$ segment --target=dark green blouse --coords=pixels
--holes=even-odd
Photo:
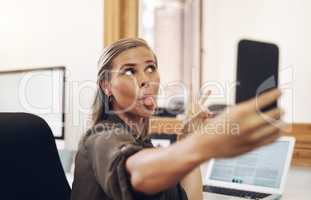
[[[74,180],[72,190],[71,200],[141,200],[187,200],[186,194],[182,187],[178,184],[174,187],[154,195],[147,195],[134,191],[130,182],[129,175],[126,170],[125,163],[128,157],[145,148],[153,148],[149,138],[136,138],[134,133],[120,118],[115,115],[110,115],[108,119],[88,130],[80,142],[78,151],[76,156],[75,165]]]

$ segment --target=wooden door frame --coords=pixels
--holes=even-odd
[[[104,0],[104,47],[120,39],[130,37],[138,37],[138,30],[139,0]]]

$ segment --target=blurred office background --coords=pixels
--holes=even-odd
[[[288,0],[237,0],[233,1],[225,0],[77,0],[31,0],[27,1],[15,0],[1,0],[0,5],[0,70],[8,70],[18,68],[28,68],[47,66],[66,66],[65,125],[65,139],[58,142],[62,149],[76,150],[80,138],[90,124],[90,110],[96,85],[97,61],[104,46],[122,37],[141,37],[147,40],[158,56],[163,89],[160,93],[159,100],[159,105],[164,107],[176,104],[184,106],[186,113],[189,108],[189,102],[194,101],[200,94],[200,88],[211,89],[212,93],[209,99],[209,103],[234,103],[234,88],[236,65],[237,42],[242,38],[248,38],[276,43],[280,49],[280,86],[284,91],[284,95],[281,100],[281,105],[286,111],[285,120],[291,123],[311,123],[311,91],[308,87],[311,83],[311,62],[308,55],[311,50],[311,15],[309,11],[311,7],[311,2],[307,0],[292,1]],[[0,92],[4,87],[9,89],[9,85],[0,85]]]

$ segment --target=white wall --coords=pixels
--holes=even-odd
[[[311,82],[311,61],[310,57],[311,47],[311,1],[307,0],[251,0],[236,0],[232,1],[228,0],[204,0],[204,52],[203,81],[214,80],[218,81],[222,84],[235,81],[236,73],[236,52],[238,40],[242,38],[248,38],[272,42],[278,44],[280,49],[280,87],[284,90],[284,94],[281,100],[281,106],[286,110],[285,120],[291,122],[311,122],[311,92],[310,88]],[[211,101],[225,102],[224,98],[211,98]],[[229,102],[233,103],[234,91],[229,94]]]
[[[72,149],[76,147],[81,134],[85,131],[88,114],[85,112],[85,108],[90,108],[94,90],[90,88],[94,85],[96,80],[97,62],[102,47],[103,21],[103,0],[30,0],[26,1],[18,0],[0,0],[0,69],[6,68],[36,66],[47,66],[62,65],[68,68],[67,74],[66,121],[66,148]]]

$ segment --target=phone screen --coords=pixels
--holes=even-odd
[[[241,40],[238,45],[237,73],[236,99],[236,103],[242,102],[274,88],[278,87],[278,74],[279,56],[279,52],[278,47],[274,44],[248,40]],[[263,109],[263,111],[269,110],[277,106],[277,102],[274,103]]]

